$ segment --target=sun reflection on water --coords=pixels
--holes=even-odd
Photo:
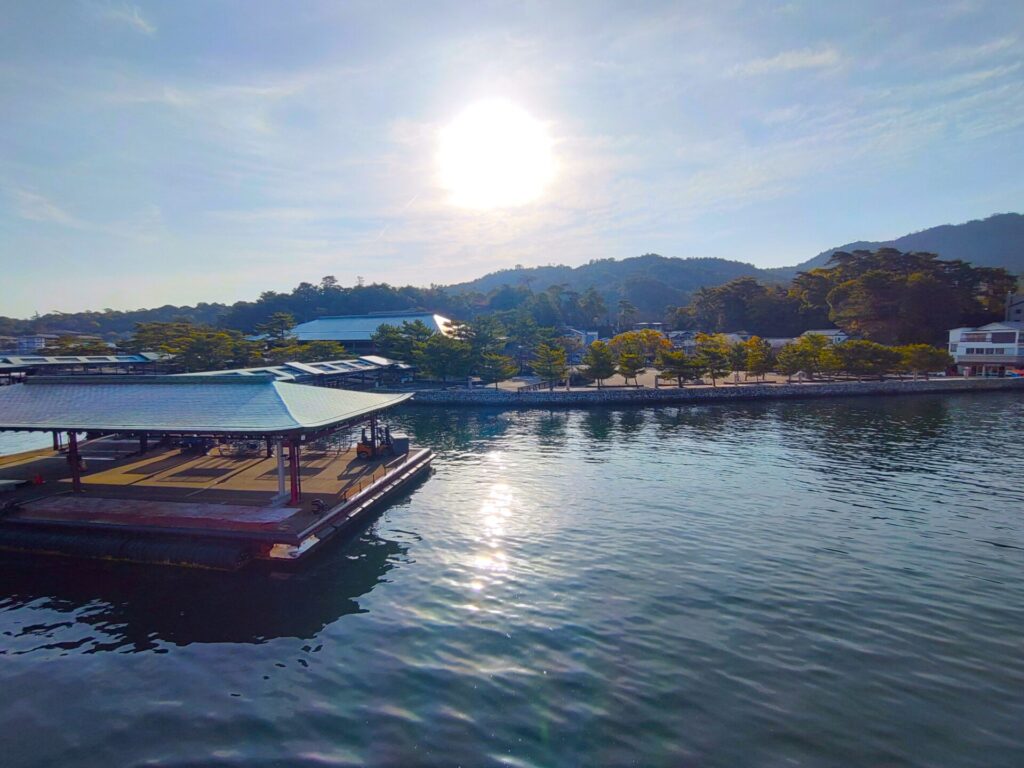
[[[489,489],[480,507],[475,524],[475,551],[468,560],[469,578],[465,585],[481,599],[494,599],[494,588],[507,581],[510,575],[510,559],[505,550],[505,540],[512,520],[515,501],[515,490],[505,482],[495,482]],[[466,607],[472,610],[479,610],[479,606],[472,605]],[[496,462],[499,457],[492,457]]]

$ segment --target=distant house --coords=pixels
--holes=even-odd
[[[762,340],[768,343],[773,352],[777,352],[783,348],[783,347],[796,341],[796,339],[791,337],[764,337]]]
[[[21,336],[17,338],[16,346],[16,350],[19,355],[32,354],[43,348],[48,344],[58,338],[58,334],[38,333]]]
[[[291,331],[299,342],[324,341],[333,341],[342,343],[349,351],[368,351],[373,349],[372,337],[381,325],[390,325],[400,327],[406,322],[412,323],[419,320],[435,333],[449,334],[452,320],[440,315],[427,312],[407,312],[403,313],[374,313],[363,315],[333,316],[323,317],[295,326]]]
[[[752,335],[744,330],[739,330],[737,331],[724,332],[718,335],[724,336],[730,344],[734,344],[747,341]]]
[[[17,338],[15,350],[18,355],[29,355],[34,354],[45,347],[63,337],[72,337],[79,343],[94,342],[102,342],[101,338],[97,336],[73,331],[55,331],[57,332],[37,333],[24,335]]]
[[[820,329],[804,331],[801,335],[802,338],[811,335],[818,335],[826,337],[832,344],[839,344],[849,340],[850,336],[840,329],[836,328]]]

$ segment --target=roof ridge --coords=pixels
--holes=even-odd
[[[283,384],[288,384],[288,382],[284,382],[273,380],[271,383],[273,389],[276,396],[277,397],[295,426],[301,428],[304,426],[293,411],[290,405],[283,395],[278,385]],[[304,385],[293,384],[293,386],[302,386]]]

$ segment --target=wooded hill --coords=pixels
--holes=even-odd
[[[962,224],[937,226],[887,241],[857,241],[823,251],[813,258],[794,266],[765,270],[771,276],[788,280],[799,272],[826,266],[835,252],[874,251],[884,247],[906,252],[926,252],[939,254],[943,259],[965,261],[979,267],[999,267],[1018,275],[1024,273],[1024,215],[1012,213],[994,215],[982,220],[974,220]]]
[[[764,270],[742,262],[710,258],[669,258],[653,254],[630,258],[596,260],[580,266],[519,267],[495,272],[473,281],[445,287],[394,287],[384,284],[344,287],[328,276],[318,284],[302,283],[290,292],[265,292],[255,301],[151,309],[49,314],[30,319],[0,318],[0,335],[14,336],[34,332],[70,331],[94,334],[113,341],[130,333],[136,323],[181,320],[224,327],[250,333],[276,312],[289,312],[300,322],[324,315],[424,309],[466,320],[484,313],[529,309],[539,324],[566,322],[573,324],[616,323],[624,306],[632,320],[662,320],[676,316],[675,308],[688,306],[705,291],[748,276],[782,294],[797,273],[825,265],[835,251],[877,250],[882,243],[859,242],[827,251],[795,267]],[[924,251],[937,254],[943,260],[964,260],[976,266],[1002,267],[1015,274],[1024,273],[1024,215],[1010,213],[959,225],[935,227],[888,242],[899,251]],[[770,330],[781,334],[798,325],[824,321],[821,312],[804,308],[802,314],[780,315]],[[778,307],[761,301],[764,316],[771,315]],[[720,316],[741,321],[743,314],[722,312]],[[604,306],[601,318],[593,314],[597,306]]]

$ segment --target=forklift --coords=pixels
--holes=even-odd
[[[378,426],[374,423],[369,430],[369,435],[366,427],[362,428],[361,438],[356,447],[357,457],[366,460],[387,455],[396,455],[389,426]]]

